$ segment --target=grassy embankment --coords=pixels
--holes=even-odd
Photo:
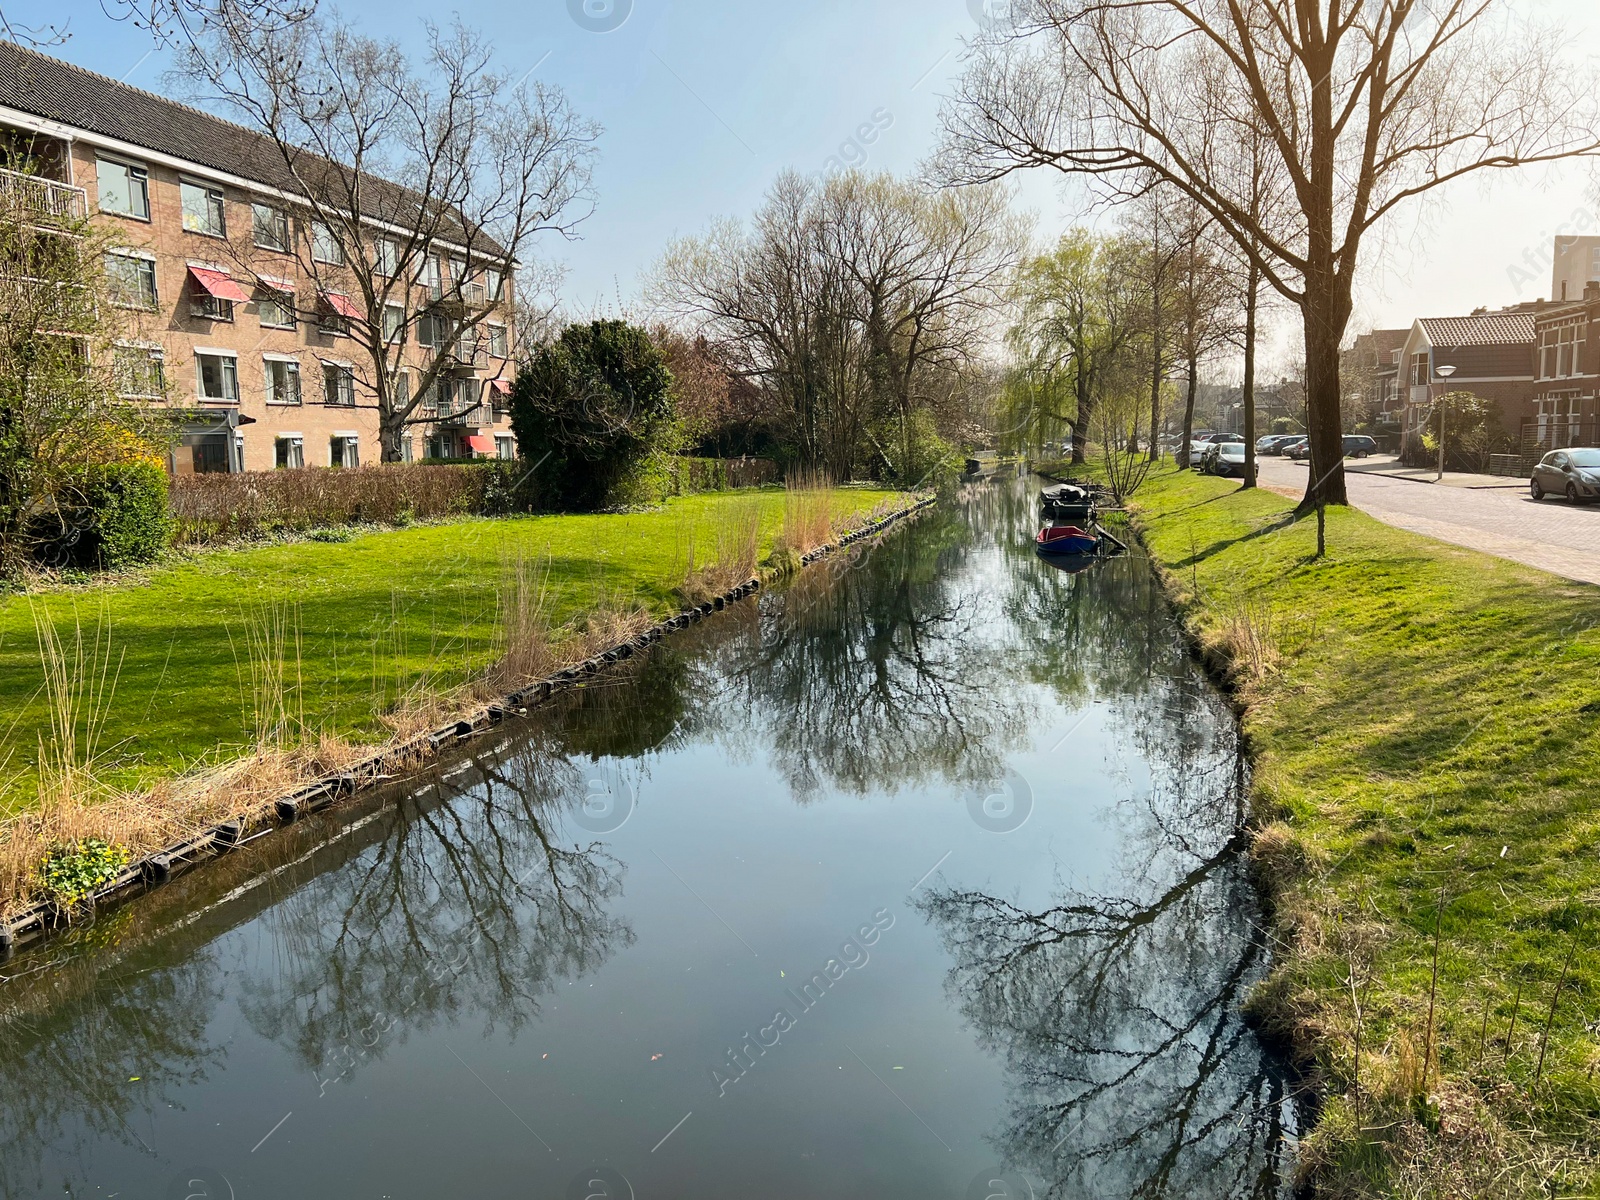
[[[1600,1150],[1600,921],[1594,920],[1600,876],[1600,590],[1392,528],[1351,509],[1328,510],[1328,555],[1315,560],[1315,517],[1295,521],[1290,499],[1170,469],[1152,476],[1133,502],[1143,534],[1192,630],[1216,662],[1226,662],[1245,708],[1244,727],[1255,762],[1256,861],[1273,911],[1279,966],[1250,1003],[1269,1030],[1286,1036],[1320,1081],[1327,1101],[1301,1158],[1323,1195],[1597,1196]]]
[[[141,849],[199,819],[213,819],[302,774],[355,757],[357,747],[416,729],[461,703],[578,659],[694,599],[748,577],[776,548],[807,549],[880,507],[899,507],[898,493],[858,488],[787,491],[780,487],[675,499],[651,513],[467,520],[356,536],[344,543],[305,542],[216,551],[153,568],[130,580],[0,598],[0,817],[0,875],[23,873],[36,849],[73,836],[107,836]],[[19,879],[0,879],[0,908],[17,899]]]

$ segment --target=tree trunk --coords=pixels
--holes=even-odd
[[[388,406],[381,406],[379,412],[380,460],[385,463],[403,462],[403,439],[406,428],[404,416],[388,410]]]
[[[1306,400],[1310,467],[1307,490],[1300,506],[1302,510],[1316,503],[1341,505],[1348,504],[1343,467],[1341,384],[1339,373],[1339,348],[1349,316],[1349,302],[1334,294],[1337,284],[1321,287],[1309,278],[1305,299]]]
[[[1257,438],[1254,395],[1255,379],[1255,360],[1260,279],[1258,269],[1252,260],[1249,268],[1246,295],[1246,314],[1242,395],[1244,411],[1245,465],[1241,490],[1255,487],[1257,466],[1255,444]]]
[[[1189,447],[1193,431],[1193,418],[1197,392],[1197,374],[1198,368],[1197,355],[1191,353],[1187,361],[1188,378],[1186,392],[1186,400],[1180,447],[1181,465],[1186,468],[1189,466]]]
[[[1154,311],[1157,329],[1152,338],[1151,405],[1151,422],[1149,459],[1153,462],[1158,456],[1158,441],[1160,425],[1161,407],[1160,387],[1162,379],[1163,347],[1159,329],[1160,311],[1159,304]],[[1186,458],[1183,465],[1187,465]]]
[[[1092,396],[1088,374],[1080,368],[1075,375],[1075,388],[1077,403],[1077,412],[1072,424],[1072,446],[1071,461],[1073,465],[1083,465],[1086,461],[1086,451],[1087,435],[1092,405]]]

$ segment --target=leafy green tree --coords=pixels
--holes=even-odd
[[[106,277],[108,236],[85,215],[41,210],[38,191],[25,178],[0,192],[0,578],[14,577],[30,564],[63,565],[80,558],[80,550],[103,539],[96,516],[96,501],[114,492],[121,502],[128,489],[109,478],[132,462],[160,463],[160,432],[151,416],[117,399],[118,390],[150,394],[162,385],[150,359],[132,365],[113,339],[137,334],[135,310],[112,304],[128,281]],[[164,487],[151,539],[119,533],[118,565],[147,556],[164,539]],[[139,382],[117,379],[118,372],[142,370]]]
[[[529,481],[537,505],[572,511],[590,511],[656,499],[669,456],[678,448],[673,379],[661,352],[646,331],[622,321],[608,320],[569,325],[553,343],[540,351],[518,375],[512,394],[511,415],[521,454],[532,465]]]
[[[1023,265],[1018,285],[1019,318],[1008,334],[1011,347],[1024,367],[1020,380],[1032,405],[1031,421],[1035,441],[1048,437],[1063,423],[1072,429],[1072,462],[1082,463],[1095,405],[1139,332],[1143,316],[1137,291],[1139,247],[1131,240],[1105,237],[1079,228],[1061,238],[1054,250]]]

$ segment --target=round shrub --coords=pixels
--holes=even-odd
[[[168,505],[167,473],[153,462],[141,461],[101,464],[88,468],[82,488],[86,535],[79,543],[78,564],[113,570],[156,559],[171,541],[173,524]]]

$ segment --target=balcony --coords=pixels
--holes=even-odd
[[[81,220],[87,217],[86,191],[82,188],[37,176],[0,168],[0,196],[8,203],[31,210],[39,216],[54,220]]]

